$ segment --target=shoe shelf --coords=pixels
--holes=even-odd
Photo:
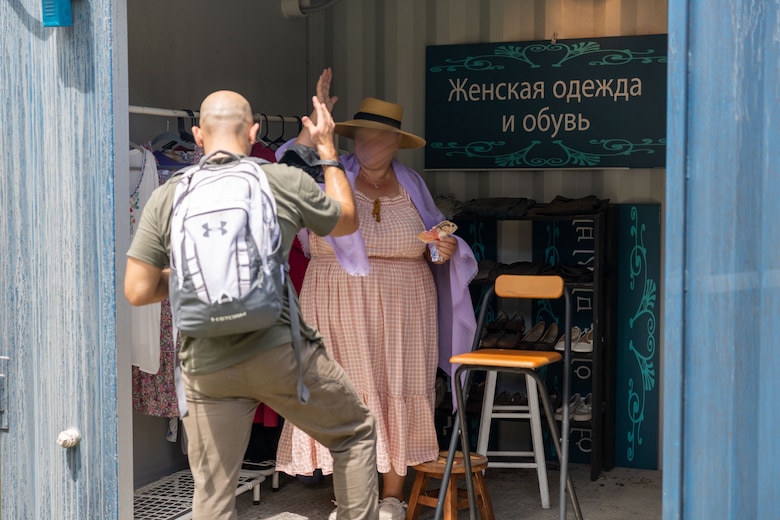
[[[475,303],[480,301],[480,294],[491,285],[498,274],[561,274],[572,293],[576,308],[574,323],[582,328],[592,327],[592,352],[572,352],[572,363],[568,369],[572,371],[573,392],[592,393],[592,416],[590,421],[571,421],[570,461],[590,463],[591,479],[596,480],[603,470],[613,469],[615,462],[615,320],[616,283],[612,268],[616,245],[616,213],[614,205],[610,205],[600,213],[573,215],[532,215],[497,218],[456,216],[452,219],[459,227],[458,234],[471,245],[479,261],[496,260],[500,223],[506,221],[531,221],[532,226],[523,226],[523,234],[531,228],[531,237],[521,237],[521,241],[530,239],[533,246],[534,263],[550,266],[551,260],[560,262],[558,272],[553,268],[545,268],[535,273],[532,263],[524,262],[495,267],[501,268],[489,274],[482,263],[480,276],[472,282],[472,295]],[[561,323],[557,335],[563,335],[563,312],[555,310],[555,302],[536,302],[531,316],[525,315],[526,334],[542,315],[549,325],[554,321]],[[567,281],[565,264],[581,267],[585,265],[592,270],[592,281],[579,279]],[[560,393],[559,378],[547,372],[548,390]]]

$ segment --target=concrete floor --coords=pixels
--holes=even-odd
[[[652,471],[617,468],[605,473],[595,482],[590,481],[589,466],[572,465],[570,469],[584,518],[598,520],[653,520],[661,518],[662,482],[660,471]],[[261,504],[257,506],[252,505],[251,492],[238,497],[239,520],[313,520],[326,519],[333,508],[331,480],[327,478],[319,484],[305,485],[292,478],[283,475],[281,479],[281,490],[275,493],[270,492],[270,478],[262,485]],[[493,469],[487,471],[486,478],[497,520],[558,520],[558,471],[549,471],[552,509],[542,510],[540,505],[536,475],[533,470],[513,469]],[[425,508],[420,520],[429,520],[433,518],[433,509]],[[462,511],[458,518],[468,518],[468,511]],[[411,488],[413,473],[407,480],[407,488]],[[568,519],[575,518],[569,505]]]

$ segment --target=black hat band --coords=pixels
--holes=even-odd
[[[358,120],[367,120],[382,123],[393,127],[397,129],[401,129],[401,121],[392,118],[371,113],[363,112],[359,112],[355,114],[353,119]]]

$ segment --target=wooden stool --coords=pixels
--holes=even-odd
[[[428,462],[414,466],[416,477],[412,490],[407,510],[406,520],[418,520],[423,506],[435,508],[439,499],[440,489],[428,491],[428,485],[431,478],[441,479],[445,470],[447,452],[442,450],[437,461]],[[465,478],[465,470],[462,452],[456,454],[451,478],[447,487],[444,505],[444,520],[457,520],[457,511],[468,508],[468,496],[465,490],[457,489],[457,478]],[[488,492],[484,479],[483,472],[488,466],[488,460],[484,455],[472,454],[470,458],[472,475],[479,512],[482,520],[496,520]]]

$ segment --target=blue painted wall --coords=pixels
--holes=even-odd
[[[780,176],[777,169],[780,161],[780,0],[669,0],[670,35],[669,147],[667,180],[665,345],[664,518],[775,519],[780,503],[780,445],[776,438],[780,425],[780,408],[775,400],[780,390],[780,349],[777,338],[777,325],[780,314]]]
[[[124,22],[122,2],[103,0],[73,1],[74,26],[66,28],[42,28],[40,0],[7,0],[0,3],[0,208],[0,351],[11,358],[7,368],[8,432],[0,432],[0,454],[2,466],[2,517],[9,519],[118,519],[121,502],[118,483],[121,454],[117,398],[116,269],[114,255],[114,190],[115,142],[128,141],[113,129],[126,127],[127,116],[115,121],[112,108],[123,97],[114,92],[117,71],[123,69],[116,50],[126,48],[126,37],[112,24]],[[79,447],[66,452],[55,443],[58,433],[69,427],[80,428],[83,439]]]

